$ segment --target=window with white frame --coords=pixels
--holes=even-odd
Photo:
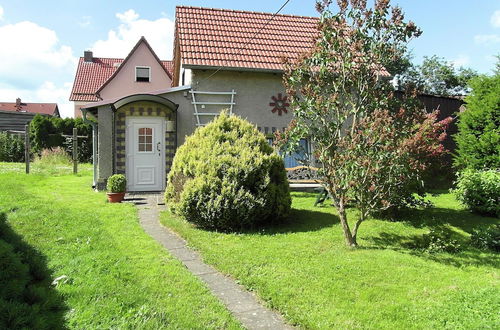
[[[136,82],[150,82],[151,78],[151,71],[150,67],[141,66],[137,66],[135,69],[136,77]]]
[[[153,148],[153,128],[139,128],[138,131],[138,152],[152,152]]]

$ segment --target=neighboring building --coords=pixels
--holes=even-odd
[[[59,109],[56,103],[28,103],[24,102],[18,97],[15,102],[11,103],[5,102],[0,102],[0,131],[20,132],[25,130],[25,125],[29,123],[37,113],[38,114],[49,116],[60,117]]]
[[[138,93],[161,89],[171,86],[172,73],[172,62],[160,60],[144,37],[142,37],[125,59],[119,58],[105,58],[93,57],[92,51],[85,51],[84,56],[79,59],[78,65],[72,90],[69,100],[74,102],[74,117],[81,117],[81,107],[92,102]]]

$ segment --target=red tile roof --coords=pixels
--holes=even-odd
[[[69,101],[99,101],[95,94],[113,75],[124,60],[125,59],[113,58],[102,58],[94,57],[92,62],[85,62],[83,57],[80,57],[71,94]],[[168,74],[172,75],[172,61],[160,61],[163,67],[167,70]]]
[[[294,59],[312,48],[318,35],[317,25],[320,19],[316,17],[311,17],[279,14],[272,18],[273,14],[267,13],[207,8],[178,6],[176,10],[176,46],[178,43],[180,54],[180,62],[185,66],[200,66],[270,70],[283,71],[282,58]],[[384,68],[379,68],[378,73],[383,76],[391,76]]]
[[[318,18],[277,14],[252,40],[252,38],[274,14],[254,12],[206,8],[177,6],[176,11],[176,41],[179,45],[182,64],[188,66],[205,66],[279,70],[283,70],[282,57],[294,58],[312,47],[317,31]]]
[[[0,102],[0,111],[6,111],[23,112],[44,114],[59,117],[59,112],[57,103],[29,103],[21,102],[18,107],[16,102],[11,103],[9,102]]]

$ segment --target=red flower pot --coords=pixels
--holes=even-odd
[[[123,193],[107,193],[108,201],[111,203],[120,203],[124,198],[125,192],[121,192]]]

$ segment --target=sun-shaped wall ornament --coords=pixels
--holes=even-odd
[[[282,93],[278,93],[278,96],[273,96],[270,98],[274,101],[269,103],[270,106],[273,107],[272,112],[274,113],[278,112],[278,115],[281,116],[282,112],[286,113],[288,112],[287,108],[290,104],[287,101],[287,97],[285,94],[283,97]]]

